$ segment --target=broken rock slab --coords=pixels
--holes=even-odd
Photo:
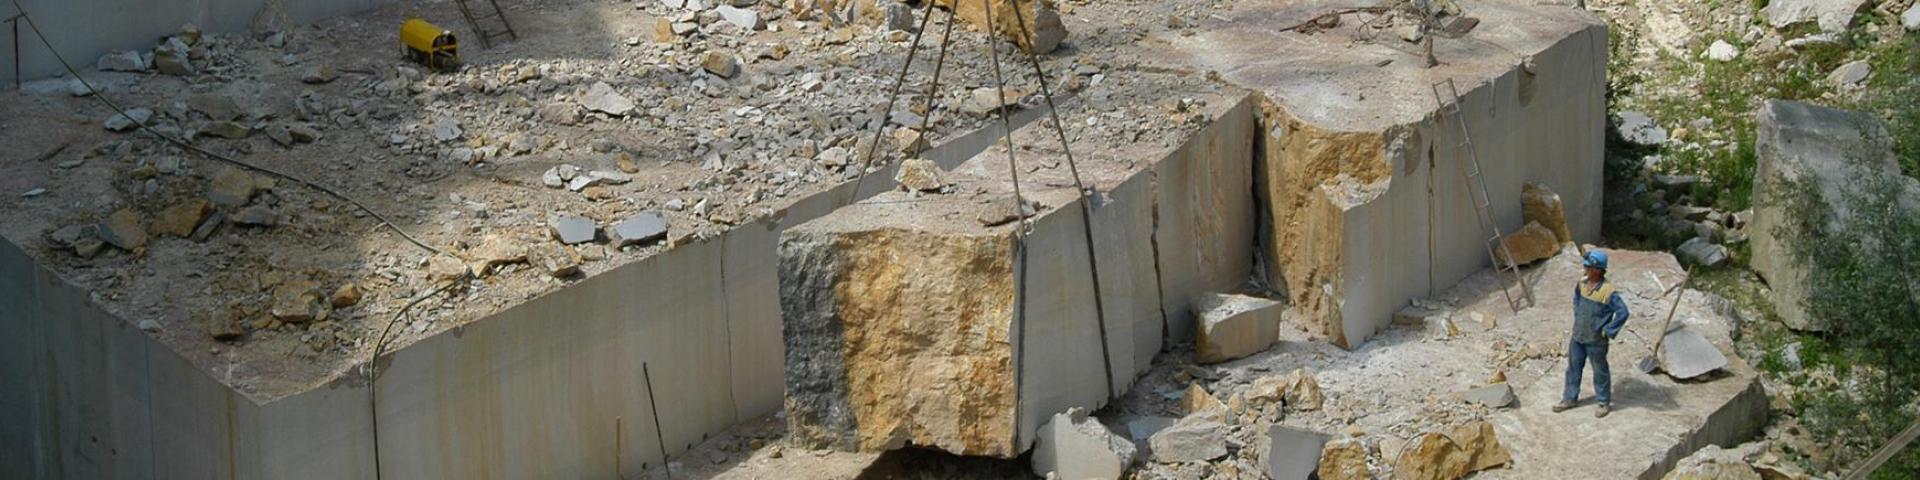
[[[1483,420],[1478,420],[1455,426],[1449,436],[1467,457],[1467,468],[1471,473],[1504,465],[1511,461],[1511,455],[1503,444],[1498,440],[1493,424]]]
[[[1536,182],[1529,182],[1522,186],[1522,209],[1524,222],[1538,223],[1553,232],[1556,241],[1563,244],[1575,241],[1567,225],[1563,202],[1559,195],[1544,185]]]
[[[1626,111],[1617,115],[1614,120],[1614,124],[1622,139],[1634,144],[1642,146],[1656,146],[1666,143],[1668,136],[1668,132],[1650,117],[1643,113],[1632,111]]]
[[[1118,479],[1132,462],[1137,451],[1133,442],[1114,433],[1096,419],[1089,417],[1083,408],[1073,408],[1066,412],[1054,415],[1049,422],[1041,427],[1037,436],[1031,463],[1034,473],[1039,476],[1064,479]]]
[[[590,242],[594,240],[597,234],[598,227],[593,220],[584,217],[569,215],[559,215],[550,219],[548,223],[551,234],[557,240],[566,245],[572,245]]]
[[[1515,402],[1516,398],[1511,386],[1506,383],[1502,382],[1467,390],[1461,394],[1462,400],[1483,405],[1493,408],[1500,408],[1508,406]]]
[[[608,231],[612,247],[617,248],[633,245],[642,245],[665,237],[668,230],[668,221],[663,215],[657,212],[643,212],[629,217],[611,226]]]
[[[1326,443],[1320,455],[1316,470],[1317,478],[1324,480],[1371,480],[1372,476],[1367,463],[1368,452],[1366,444],[1358,438],[1343,438]]]
[[[1275,480],[1307,480],[1313,476],[1321,463],[1322,454],[1328,442],[1332,439],[1331,435],[1279,425],[1268,427],[1266,434],[1267,447],[1260,450],[1263,454],[1261,462],[1269,478]]]
[[[1394,480],[1450,480],[1460,478],[1470,472],[1471,456],[1466,452],[1452,439],[1442,433],[1434,432],[1424,432],[1407,443],[1394,462]]]
[[[111,214],[101,223],[97,227],[97,234],[101,240],[120,249],[131,251],[146,245],[148,239],[148,235],[139,216],[130,209],[123,208]]]
[[[149,59],[143,56],[140,52],[130,51],[113,51],[104,55],[97,61],[96,68],[103,71],[134,72],[146,72],[150,67]]]
[[[1197,363],[1207,364],[1228,361],[1266,350],[1277,341],[1282,304],[1272,300],[1236,294],[1208,294],[1202,296],[1194,303],[1195,315],[1198,319],[1195,346]]]
[[[1722,352],[1703,336],[1683,326],[1666,334],[1661,346],[1661,358],[1663,369],[1676,378],[1684,379],[1693,378],[1728,366],[1728,359]]]
[[[1675,249],[1676,256],[1687,263],[1709,268],[1716,267],[1726,262],[1730,256],[1729,250],[1724,246],[1715,244],[1703,237],[1695,237],[1683,243]]]
[[[103,127],[112,132],[125,132],[147,123],[151,118],[153,114],[152,110],[144,108],[127,109],[124,113],[116,113],[103,121]]]
[[[894,179],[904,188],[910,191],[929,192],[940,190],[948,184],[943,178],[943,171],[934,161],[918,158],[911,158],[902,162]]]
[[[1501,258],[1503,265],[1527,265],[1554,256],[1559,250],[1560,243],[1553,232],[1538,222],[1529,222],[1522,228],[1504,236],[1501,241],[1502,251],[1497,253]]]
[[[596,82],[590,87],[585,97],[581,101],[581,106],[589,110],[600,112],[615,116],[624,116],[632,112],[635,107],[635,103],[617,92],[605,82]],[[563,113],[556,111],[548,115],[543,112],[543,117],[564,125],[572,124]],[[558,109],[563,107],[554,107]]]
[[[1198,462],[1220,458],[1227,454],[1227,425],[1202,415],[1194,415],[1185,418],[1174,425],[1160,431],[1151,436],[1149,442],[1153,461],[1163,463]]]
[[[1857,12],[1869,2],[1865,0],[1771,0],[1761,12],[1770,26],[1778,29],[1801,23],[1810,22],[1816,23],[1824,32],[1841,32],[1847,30]]]

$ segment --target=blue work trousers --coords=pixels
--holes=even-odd
[[[1580,385],[1585,363],[1590,363],[1594,371],[1593,384],[1598,404],[1611,405],[1611,374],[1607,358],[1608,344],[1604,342],[1592,343],[1584,343],[1576,341],[1569,341],[1568,362],[1563,393],[1563,401],[1571,403],[1577,399],[1580,392]]]

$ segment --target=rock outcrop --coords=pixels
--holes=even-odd
[[[1882,122],[1870,115],[1787,101],[1767,101],[1758,112],[1756,146],[1758,162],[1754,188],[1755,207],[1750,232],[1753,269],[1767,282],[1782,320],[1795,329],[1825,331],[1826,321],[1810,316],[1803,304],[1809,294],[1807,265],[1795,259],[1791,238],[1812,232],[1794,230],[1809,226],[1801,215],[1818,214],[1826,217],[1828,229],[1857,214],[1847,209],[1845,197],[1864,194],[1864,187],[1876,179],[1903,183],[1906,194],[1900,202],[1909,213],[1920,210],[1920,183],[1901,175]],[[1792,212],[1791,206],[1816,199],[1805,196],[1810,193],[1817,194],[1818,205],[1809,205],[1814,212]]]

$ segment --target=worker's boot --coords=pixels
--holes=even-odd
[[[1610,404],[1603,404],[1598,405],[1597,409],[1594,414],[1596,418],[1604,418],[1609,414],[1611,409]]]
[[[1558,413],[1574,407],[1576,403],[1569,401],[1561,401],[1551,407],[1551,412]]]

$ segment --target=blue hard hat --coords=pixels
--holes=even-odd
[[[1608,256],[1602,251],[1596,249],[1587,252],[1583,259],[1582,263],[1583,267],[1590,267],[1597,268],[1603,271],[1607,270],[1608,266]]]

